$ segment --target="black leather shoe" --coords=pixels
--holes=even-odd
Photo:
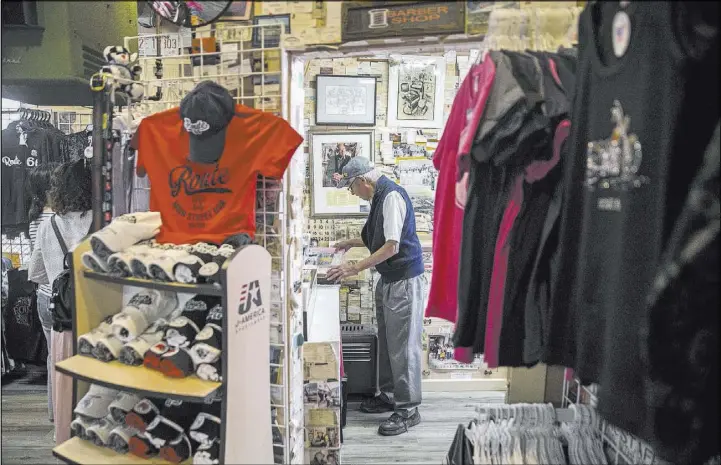
[[[372,398],[365,399],[361,404],[360,409],[361,412],[374,414],[377,413],[381,413],[390,412],[394,410],[394,405],[388,402],[383,395],[379,395]]]
[[[421,417],[417,409],[410,417],[406,418],[397,413],[393,413],[390,418],[381,423],[378,431],[380,435],[387,436],[393,436],[402,434],[407,432],[409,428],[418,425],[421,421]]]

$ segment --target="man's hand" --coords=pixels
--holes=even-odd
[[[354,240],[346,240],[344,241],[340,241],[334,244],[335,251],[338,252],[345,252],[352,248],[356,246]]]
[[[345,278],[356,275],[360,272],[359,271],[356,266],[348,263],[344,263],[338,266],[329,268],[329,269],[326,275],[327,279],[335,282],[339,282]]]

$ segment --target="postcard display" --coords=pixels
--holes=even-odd
[[[305,418],[305,459],[303,463],[329,463],[341,464],[341,383],[339,355],[340,346],[338,342],[308,342],[303,345],[303,370],[304,380],[303,395]]]
[[[223,328],[224,377],[221,382],[204,381],[194,376],[173,380],[146,368],[122,366],[117,362],[104,363],[87,357],[76,356],[57,364],[58,370],[75,378],[75,402],[82,398],[91,383],[111,387],[139,395],[201,403],[218,395],[223,397],[220,463],[304,463],[302,331],[301,294],[300,284],[302,261],[301,237],[303,226],[302,200],[306,169],[300,156],[291,160],[282,180],[258,178],[257,191],[255,244],[241,249],[226,261],[221,285],[185,285],[105,277],[83,269],[79,256],[90,247],[87,242],[81,244],[73,255],[73,273],[76,285],[75,339],[101,322],[110,303],[124,304],[141,287],[159,288],[184,294],[219,295],[227,312]],[[143,71],[141,81],[146,87],[146,95],[154,95],[159,86],[162,97],[159,101],[144,101],[130,109],[134,115],[144,116],[176,106],[198,80],[211,79],[229,89],[238,102],[283,117],[302,134],[297,118],[291,118],[283,111],[281,85],[288,73],[279,43],[262,44],[250,50],[254,30],[267,29],[267,37],[272,37],[274,25],[257,27],[226,25],[219,31],[195,30],[196,40],[212,38],[219,53],[212,53],[205,49],[188,54],[182,40],[175,52],[159,58],[153,52],[139,58]],[[120,456],[110,449],[98,447],[77,437],[55,448],[54,454],[65,461],[75,463],[162,463],[156,460],[145,461],[131,455]],[[241,284],[257,282],[261,306],[241,315],[239,309]],[[152,74],[158,59],[166,73],[160,80]],[[138,37],[125,37],[125,47],[137,50]],[[135,187],[135,195],[143,197],[143,188]]]
[[[332,172],[341,169],[343,156],[368,155],[381,170],[407,190],[413,203],[418,234],[422,244],[426,274],[429,280],[432,269],[432,234],[435,184],[438,174],[432,163],[432,157],[441,135],[459,84],[476,58],[473,52],[448,51],[436,54],[426,53],[421,56],[391,55],[387,60],[346,57],[340,58],[316,58],[308,60],[304,73],[304,96],[303,122],[307,129],[304,145],[307,161],[306,214],[310,217],[305,232],[306,243],[310,246],[328,246],[334,242],[360,236],[367,212],[364,203],[344,189],[336,189],[332,184]],[[495,380],[494,389],[505,389],[506,372],[504,368],[489,370],[479,355],[472,364],[461,364],[453,359],[450,338],[453,328],[451,324],[436,318],[424,319],[424,389],[453,390],[456,386],[451,381]],[[367,272],[343,281],[339,291],[341,323],[375,324],[373,285],[377,274]],[[374,125],[329,125],[332,116],[350,112],[357,121],[368,106],[364,102],[368,95],[359,79],[376,79]],[[310,270],[318,265],[316,255],[305,256],[306,281],[311,282]],[[349,80],[344,92],[341,82],[324,82],[331,76]],[[424,103],[415,106],[419,96]],[[326,124],[322,126],[317,123],[316,118]]]

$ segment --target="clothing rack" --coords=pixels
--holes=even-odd
[[[656,455],[654,451],[649,445],[627,432],[604,421],[599,425],[605,447],[609,448],[610,463],[616,464],[621,463],[659,463],[660,459]],[[598,405],[598,385],[584,386],[573,374],[573,370],[565,369],[562,399],[562,405],[587,405],[594,408]]]
[[[529,405],[539,405],[537,404],[487,404],[489,405],[478,406],[475,408],[476,412],[479,416],[486,415],[493,417],[495,412],[502,411],[504,414],[502,414],[503,418],[513,418],[515,411],[514,407],[521,407]],[[573,422],[575,419],[575,410],[571,408],[554,408],[554,418],[556,422],[562,423]],[[504,415],[505,413],[509,413],[511,415]]]
[[[52,119],[52,112],[36,109],[20,107],[16,109],[10,110],[2,110],[2,114],[21,114],[21,119],[28,119],[46,122],[50,122]]]
[[[466,427],[459,425],[444,463],[469,463],[480,464],[503,463],[589,463],[606,464],[610,462],[603,450],[602,436],[598,427],[601,422],[594,409],[585,405],[574,405],[569,408],[554,408],[553,404],[527,403],[515,404],[484,404],[476,407],[477,418]]]

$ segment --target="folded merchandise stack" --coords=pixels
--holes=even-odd
[[[82,355],[90,356],[106,362],[118,359],[125,363],[134,365],[132,354],[137,353],[143,354],[148,347],[157,342],[164,333],[165,327],[180,313],[178,307],[178,299],[176,293],[149,289],[144,289],[134,295],[120,312],[107,318],[97,328],[78,337],[78,352]]]
[[[196,373],[201,379],[218,382],[222,381],[222,360],[221,356],[223,337],[222,333],[224,312],[220,297],[202,296],[195,296],[186,302],[179,316],[169,322],[163,338],[146,351],[143,358],[143,364],[148,368],[159,371],[170,377],[181,378]]]
[[[161,372],[170,377],[180,378],[196,373],[201,379],[220,382],[222,378],[221,362],[223,313],[220,297],[195,295],[180,308],[176,293],[145,288],[133,296],[125,307],[117,314],[109,317],[96,328],[78,338],[78,350],[80,354],[106,362],[117,360],[127,365],[137,366],[142,365]]]
[[[78,340],[78,350],[80,354],[93,357],[106,362],[121,358],[121,352],[128,352],[125,348],[129,346],[141,351],[144,342],[152,344],[168,323],[178,314],[178,302],[176,293],[147,289],[139,292],[133,296],[125,307],[118,313],[109,317],[96,328],[86,334],[81,335]]]
[[[71,424],[71,429],[74,435],[82,439],[90,441],[99,446],[108,447],[120,453],[126,453],[129,449],[129,441],[138,431],[125,423],[125,417],[141,399],[135,395],[96,385],[91,385],[86,395],[80,400],[75,409],[76,417]]]
[[[124,215],[115,218],[111,224],[91,235],[90,243],[92,250],[84,253],[82,259],[84,266],[93,271],[120,277],[130,277],[167,282],[178,282],[187,284],[219,282],[222,265],[237,249],[252,242],[248,234],[243,233],[230,236],[220,245],[206,243],[186,244],[159,244],[153,240],[161,225],[160,213],[155,212],[144,212]]]
[[[218,399],[205,403],[193,403],[171,400],[161,401],[144,398],[127,417],[126,424],[138,430],[137,434],[130,439],[129,449],[132,454],[146,459],[157,457],[175,463],[179,463],[192,457],[194,463],[218,463],[220,448],[221,420],[221,403]]]
[[[107,447],[119,453],[129,453],[146,459],[158,457],[177,464],[192,457],[194,464],[219,464],[221,424],[221,404],[219,399],[214,399],[205,403],[194,403],[171,400],[149,399],[92,384],[87,393],[80,401],[75,409],[76,417],[71,426],[74,435],[102,447]]]

